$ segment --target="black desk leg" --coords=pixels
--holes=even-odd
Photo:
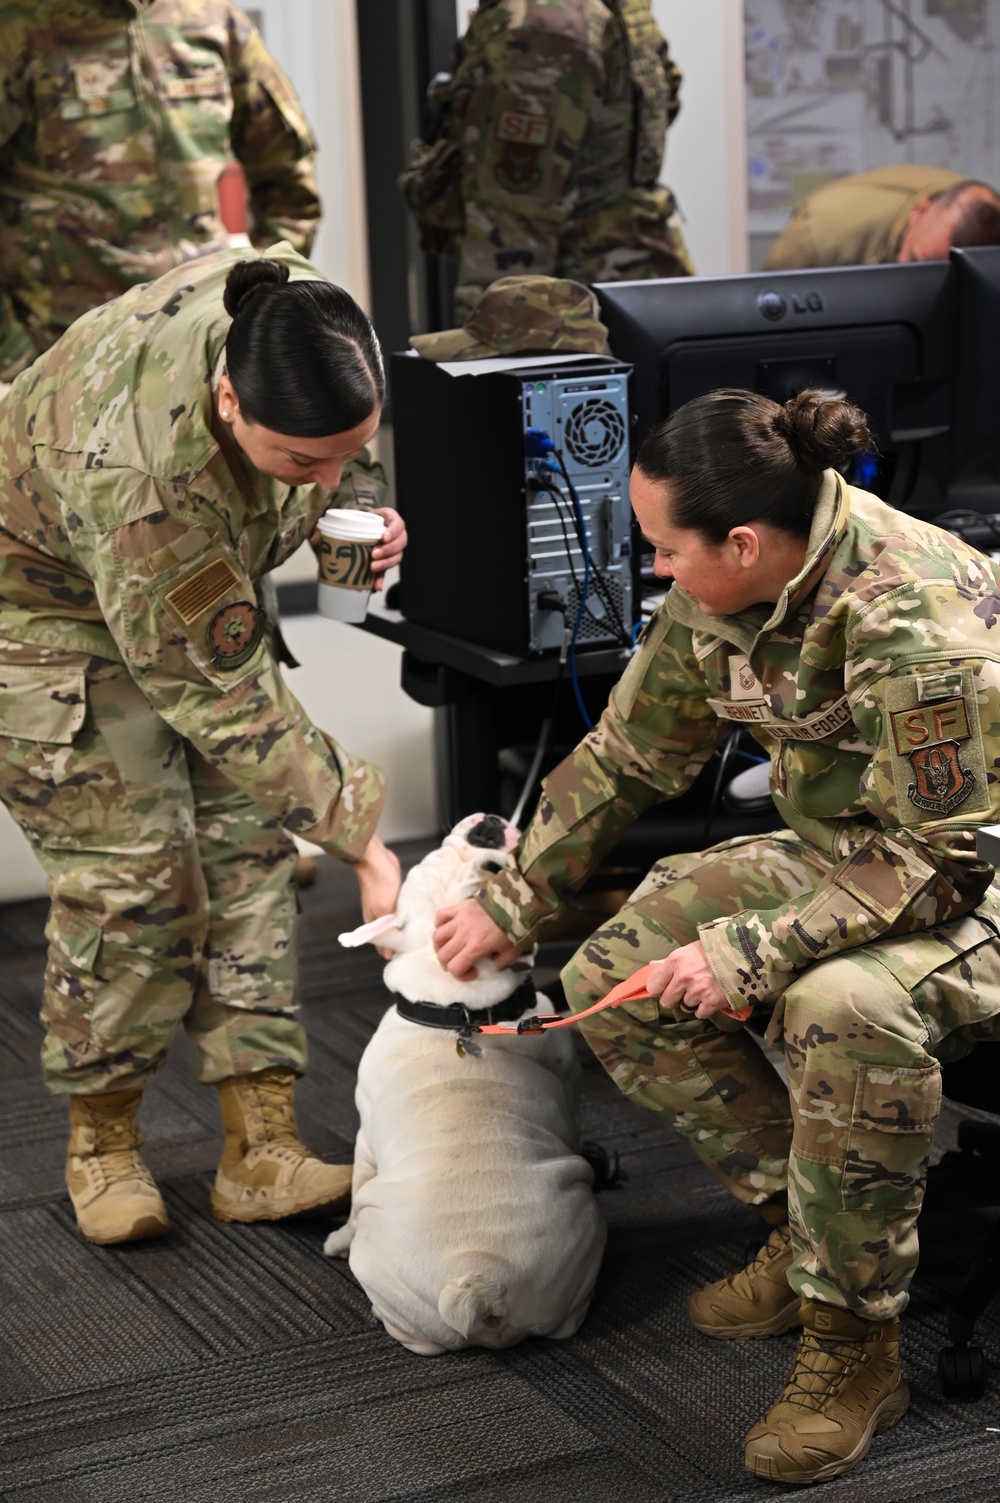
[[[496,719],[496,688],[469,679],[457,701],[435,710],[435,755],[439,811],[443,827],[448,830],[460,819],[474,812],[499,812],[500,784]]]

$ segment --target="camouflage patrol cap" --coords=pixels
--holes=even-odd
[[[599,306],[595,294],[581,282],[538,275],[514,275],[495,280],[479,298],[462,328],[415,336],[409,341],[419,354],[432,361],[470,360],[495,356],[551,351],[586,354],[610,354],[607,331],[599,317]]]

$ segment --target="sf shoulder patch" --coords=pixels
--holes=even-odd
[[[894,781],[903,822],[918,822],[924,814],[946,816],[964,804],[963,814],[989,808],[984,752],[981,739],[972,669],[946,675],[947,683],[926,676],[891,680],[886,691]],[[911,821],[906,821],[904,798],[911,807]],[[939,697],[943,688],[949,690],[948,697]]]
[[[540,186],[542,179],[540,152],[550,139],[551,123],[547,116],[536,115],[515,109],[503,108],[496,113],[493,135],[502,147],[495,171],[498,182],[510,192],[528,193]]]
[[[257,649],[265,630],[266,618],[263,610],[249,601],[241,600],[224,605],[214,614],[207,626],[207,644],[212,663],[220,669],[235,669],[247,662]]]

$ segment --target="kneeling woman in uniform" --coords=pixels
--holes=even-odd
[[[632,503],[662,578],[674,580],[595,731],[546,779],[539,807],[508,868],[477,897],[438,916],[439,957],[459,974],[488,952],[508,961],[575,890],[641,809],[686,790],[720,739],[738,726],[751,733],[770,760],[773,798],[787,828],[660,861],[617,916],[593,935],[562,974],[571,1007],[580,1011],[650,961],[649,998],[600,1012],[580,1026],[619,1087],[683,1134],[742,1202],[758,1206],[775,1231],[749,1268],[691,1296],[691,1320],[711,1338],[760,1338],[803,1326],[798,1358],[784,1393],[747,1438],[747,1466],[760,1477],[803,1484],[847,1472],[907,1407],[896,1334],[917,1260],[916,1224],[940,1092],[940,1062],[1000,1033],[1000,905],[991,867],[976,857],[976,827],[1000,814],[1000,597],[994,565],[957,539],[847,485],[835,466],[872,444],[861,412],[817,391],[780,405],[747,391],[722,390],[688,403],[644,442],[632,478]],[[716,1019],[766,1008],[771,1042],[785,1051],[789,1090],[745,1031]]]
[[[375,834],[384,778],[313,725],[285,685],[268,644],[261,579],[310,536],[348,462],[378,428],[385,382],[375,332],[354,301],[283,243],[262,259],[226,252],[188,264],[87,314],[16,381],[0,412],[0,793],[48,872],[51,903],[43,1010],[45,1080],[70,1101],[69,1189],[81,1230],[92,1242],[117,1242],[168,1230],[163,1200],[138,1155],[137,1105],[181,1022],[196,1045],[198,1078],[219,1087],[226,1143],[212,1195],[213,1212],[225,1220],[272,1219],[349,1198],[351,1166],[325,1164],[300,1144],[292,1106],[294,1083],[305,1067],[305,1041],[295,1003],[293,831],[355,866],[366,918],[394,909],[399,865]],[[389,509],[375,570],[397,563],[406,539],[401,519]]]

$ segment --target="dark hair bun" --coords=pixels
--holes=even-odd
[[[288,281],[290,273],[287,265],[267,258],[240,260],[234,264],[227,277],[223,297],[225,310],[234,320],[251,298],[261,291],[282,285]]]
[[[787,401],[781,409],[781,426],[797,461],[809,473],[819,473],[828,468],[843,463],[851,454],[874,449],[867,418],[861,410],[839,397],[820,389],[806,389]]]

